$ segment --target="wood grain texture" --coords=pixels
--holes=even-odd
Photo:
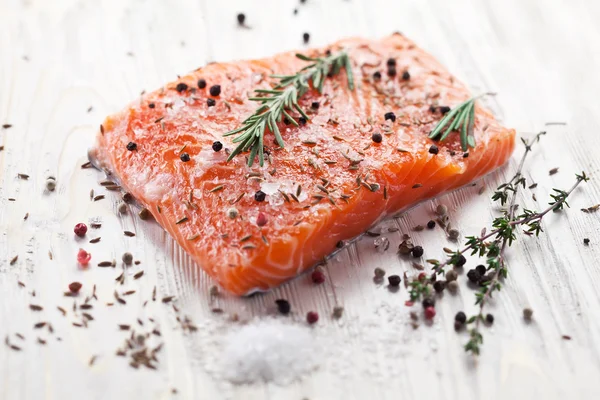
[[[0,131],[0,253],[0,336],[24,348],[19,353],[0,345],[0,399],[140,398],[333,399],[397,398],[460,399],[599,398],[597,379],[600,373],[600,268],[600,214],[584,214],[578,209],[600,202],[600,186],[595,178],[600,169],[597,100],[600,58],[600,3],[582,0],[452,0],[352,0],[264,1],[154,0],[0,0],[0,123],[14,126]],[[127,215],[117,215],[118,196],[99,187],[100,172],[81,168],[100,120],[139,95],[207,62],[260,57],[302,46],[302,32],[311,33],[311,44],[322,45],[346,36],[381,37],[400,30],[435,55],[475,92],[494,90],[499,95],[487,103],[508,126],[516,127],[524,138],[543,128],[549,132],[528,161],[526,178],[539,184],[535,191],[525,190],[518,200],[527,208],[542,208],[552,187],[569,187],[575,173],[585,169],[595,179],[574,193],[569,212],[549,216],[539,240],[520,237],[509,253],[509,279],[490,307],[497,320],[486,332],[483,353],[476,363],[460,349],[468,337],[455,333],[451,324],[457,310],[474,311],[472,290],[463,285],[458,296],[445,295],[438,303],[435,325],[410,328],[404,288],[395,294],[372,282],[372,270],[379,266],[391,273],[416,273],[410,262],[395,256],[401,233],[385,233],[391,242],[390,251],[378,253],[371,237],[355,242],[327,264],[328,282],[316,287],[303,276],[271,292],[249,298],[209,297],[211,282],[156,224],[138,220],[132,207]],[[224,321],[230,313],[238,313],[242,319],[272,313],[274,298],[289,298],[299,321],[308,310],[318,310],[322,317],[313,334],[324,347],[321,368],[300,382],[287,386],[268,384],[234,386],[220,380],[214,370],[220,359],[211,349],[233,324]],[[491,190],[514,170],[520,148],[507,167],[472,186],[420,205],[395,220],[383,222],[378,229],[394,226],[405,232],[430,220],[433,206],[446,203],[462,236],[478,232],[498,211],[489,201]],[[126,336],[116,325],[152,317],[163,333],[164,348],[157,371],[130,369],[127,361],[113,355]],[[92,263],[119,258],[127,250],[142,264],[131,269],[121,291],[136,290],[125,305],[103,306],[110,301],[121,267],[78,270],[75,259],[79,246],[93,252]],[[72,326],[71,300],[61,296],[69,282],[80,280],[87,295],[95,282],[99,300],[88,330]],[[173,309],[159,301],[143,306],[156,284],[158,296],[175,295],[181,315],[190,315],[200,329],[191,335],[179,329]],[[427,257],[440,257],[447,242],[440,230],[411,233],[415,242],[423,244]],[[73,239],[72,228],[77,221],[102,221],[101,229],[91,229],[86,240]],[[520,312],[527,305],[535,310],[534,322],[525,325]],[[328,317],[336,304],[345,306],[345,316],[338,322]],[[250,29],[238,29],[234,16],[245,11]],[[55,334],[32,328],[39,321],[51,321]],[[57,178],[56,192],[45,192],[45,181],[51,175]],[[96,202],[88,200],[91,189],[107,198]],[[37,314],[26,308],[29,303],[45,305]],[[565,121],[569,125],[544,127],[547,121]],[[58,304],[68,310],[66,319],[55,309]],[[210,313],[215,306],[225,310],[225,316]],[[120,236],[123,229],[135,232],[135,237]],[[29,180],[17,179],[18,172],[32,175]],[[549,177],[548,169],[559,166],[559,173]],[[38,336],[49,341],[44,347],[35,342]],[[131,278],[139,270],[145,270],[141,280]],[[98,244],[86,243],[95,236],[103,237]],[[99,356],[92,367],[87,366],[91,356]],[[18,331],[27,337],[23,342],[14,336]],[[586,236],[592,241],[588,248],[581,243]]]

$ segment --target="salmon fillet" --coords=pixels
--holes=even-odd
[[[286,147],[279,148],[272,133],[265,132],[265,164],[247,167],[247,151],[227,162],[228,154],[237,146],[224,133],[236,128],[256,110],[257,104],[248,100],[257,88],[269,88],[276,84],[271,74],[293,74],[307,65],[292,52],[260,60],[209,64],[141,98],[120,112],[105,119],[89,156],[96,164],[112,174],[154,217],[201,267],[225,289],[238,295],[269,289],[295,276],[319,262],[335,250],[339,242],[356,237],[383,218],[424,200],[464,185],[486,174],[506,162],[514,147],[515,131],[500,126],[490,111],[477,103],[474,130],[476,146],[467,153],[462,152],[458,133],[452,133],[445,141],[435,142],[427,137],[442,117],[440,106],[455,106],[471,97],[468,90],[432,57],[399,33],[378,41],[356,38],[342,40],[323,49],[306,50],[302,54],[316,56],[346,48],[350,57],[356,88],[350,91],[344,72],[325,80],[322,94],[312,89],[298,101],[311,119],[300,126],[278,124]],[[388,75],[386,65],[389,59],[395,60],[397,75]],[[377,144],[372,137],[374,133],[381,133],[382,140]],[[219,152],[212,148],[217,140],[224,146]],[[182,153],[189,154],[189,161],[182,162]],[[434,143],[438,148],[437,154],[429,150]],[[210,88],[220,84],[220,92]]]

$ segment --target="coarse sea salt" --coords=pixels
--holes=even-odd
[[[234,383],[273,382],[280,385],[285,385],[302,378],[317,367],[319,350],[310,328],[300,324],[273,318],[254,320],[236,330],[230,332],[224,337],[222,359],[222,373],[225,378]]]

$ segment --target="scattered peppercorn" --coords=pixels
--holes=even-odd
[[[183,162],[189,162],[190,160],[190,156],[189,154],[184,152],[180,154],[180,160]]]
[[[315,101],[314,100],[311,104],[311,108],[316,110],[317,109],[319,108],[320,104],[319,102]]]
[[[405,80],[405,81],[410,79],[410,77],[411,77],[409,72],[408,71],[404,71],[402,75],[402,79]]]
[[[122,198],[124,202],[128,203],[132,201],[133,200],[133,196],[128,192],[127,192],[123,194]]]
[[[434,144],[435,145],[431,145],[428,151],[429,151],[429,153],[436,155],[439,153],[439,148]]]
[[[210,287],[209,292],[209,293],[211,297],[215,297],[219,296],[219,290],[218,286],[214,285]]]
[[[470,281],[474,283],[478,283],[479,282],[481,278],[481,274],[475,269],[472,269],[467,272],[467,276]]]
[[[298,119],[299,125],[305,125],[307,123],[307,119],[303,117],[301,117]]]
[[[79,282],[73,282],[68,285],[69,289],[72,294],[77,294],[80,290],[82,288],[82,284]]]
[[[88,229],[86,224],[82,223],[77,223],[74,228],[74,232],[77,236],[82,237],[84,237],[86,234]]]
[[[417,258],[421,257],[424,253],[423,247],[421,246],[416,246],[412,249],[412,253],[413,257]]]
[[[149,103],[148,106],[150,109],[154,109],[155,107],[155,103]]]
[[[388,278],[389,285],[393,287],[398,287],[400,284],[401,283],[401,279],[399,275],[390,275]]]
[[[445,114],[449,112],[450,110],[451,112],[451,108],[448,106],[441,106],[438,108],[441,114]]]
[[[530,308],[524,308],[523,311],[523,317],[524,317],[526,321],[530,321],[532,318],[533,314],[533,310]]]
[[[221,91],[221,86],[219,85],[214,85],[210,87],[209,91],[210,95],[215,97],[220,95]]]
[[[447,208],[448,207],[443,204],[439,204],[436,208],[436,213],[441,216],[444,215],[446,215],[448,210]]]
[[[332,317],[336,319],[338,319],[342,317],[344,309],[342,306],[335,306],[333,310]]]
[[[434,299],[430,297],[427,297],[423,299],[422,304],[423,308],[434,307],[435,305],[435,301]]]
[[[215,99],[209,98],[208,98],[206,102],[208,107],[212,107],[216,105],[216,103]]]
[[[184,83],[178,83],[176,87],[176,90],[180,93],[188,89],[188,85]]]
[[[122,261],[127,265],[131,265],[133,261],[133,255],[129,252],[125,252],[122,256]]]
[[[455,321],[461,323],[461,324],[465,324],[467,319],[466,315],[463,311],[459,311],[455,316]]]
[[[430,220],[427,224],[427,228],[430,229],[434,229],[436,225],[436,222],[434,220]]]
[[[89,262],[91,259],[91,254],[87,252],[83,249],[79,249],[77,256],[77,260],[82,266],[86,266]]]
[[[425,309],[425,318],[429,320],[431,320],[435,317],[436,313],[436,311],[434,307],[428,307],[426,308]]]
[[[457,272],[453,270],[449,270],[445,275],[446,279],[447,282],[456,281],[458,276]]]
[[[458,332],[462,330],[464,326],[465,325],[457,321],[454,322],[454,327],[455,331],[457,331]]]
[[[487,270],[485,266],[480,264],[475,267],[476,271],[483,277],[486,274]]]
[[[438,293],[442,293],[446,287],[446,282],[444,281],[439,280],[434,282],[433,285],[434,290]]]
[[[213,151],[218,152],[224,147],[220,141],[215,141],[214,143],[213,141],[212,147]]]
[[[391,112],[387,112],[386,114],[385,112],[384,119],[387,120],[392,120],[390,121],[394,122],[396,121],[396,117],[395,113]]]
[[[372,137],[373,142],[377,143],[381,143],[382,141],[382,137],[381,133],[374,133],[373,132]]]
[[[303,33],[303,40],[304,44],[308,44],[310,39],[310,34],[308,33]]]
[[[456,229],[453,228],[448,230],[448,236],[451,240],[455,240],[458,239],[459,235],[459,231]]]
[[[463,158],[468,158],[469,154],[468,152],[467,152],[463,154]]]
[[[382,78],[381,72],[377,71],[373,73],[373,79],[377,81],[381,79],[381,76]]]
[[[458,256],[458,260],[457,260],[455,265],[456,267],[460,267],[464,266],[466,262],[466,258],[462,254]]]
[[[447,289],[453,294],[457,293],[459,288],[458,282],[455,280],[447,283]]]
[[[324,273],[321,269],[317,268],[311,274],[311,278],[313,283],[318,284],[324,283],[326,278]]]
[[[263,212],[259,212],[256,221],[257,226],[261,227],[267,224],[267,218],[266,216]]]
[[[387,66],[390,67],[396,66],[396,60],[392,58],[389,58],[386,63]]]
[[[584,245],[589,245],[590,241],[590,239],[588,238],[584,238],[583,241]]]
[[[233,208],[228,209],[227,214],[230,219],[235,219],[238,215],[238,211],[237,209],[232,207]]]
[[[317,312],[311,311],[307,313],[306,318],[306,319],[309,324],[313,324],[317,322],[319,320],[319,316]]]
[[[487,314],[485,318],[486,323],[490,325],[493,324],[494,320],[494,316],[491,314]]]
[[[418,279],[419,281],[423,281],[427,278],[427,274],[424,272],[420,272],[418,275]]]
[[[345,244],[343,240],[341,240],[336,243],[336,247],[341,249],[342,248],[346,245]]]
[[[127,212],[128,208],[127,209],[127,204],[123,202],[120,202],[118,205],[117,209],[120,214],[125,214]]]
[[[291,307],[290,303],[287,300],[283,299],[276,299],[275,302],[277,306],[279,313],[286,315],[290,313]]]
[[[263,202],[266,198],[266,193],[265,193],[260,190],[256,192],[254,196],[254,199],[259,202]]]
[[[137,144],[133,142],[129,142],[126,147],[128,151],[133,151],[137,150]]]
[[[238,13],[237,15],[237,19],[238,23],[240,26],[244,26],[246,17],[244,13]]]
[[[379,279],[383,279],[386,273],[382,268],[377,267],[376,269],[375,267],[374,274],[375,278]]]
[[[387,72],[388,76],[392,77],[396,76],[397,72],[395,67],[393,66],[389,66]]]
[[[47,179],[46,182],[46,189],[49,191],[54,191],[56,187],[56,181],[53,179]]]

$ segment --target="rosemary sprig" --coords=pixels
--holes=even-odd
[[[495,93],[488,92],[469,99],[457,106],[446,114],[429,134],[429,138],[442,141],[446,139],[450,133],[456,130],[460,132],[461,147],[463,151],[467,151],[469,147],[475,147],[474,127],[475,115],[475,103],[477,99],[487,95],[495,95]]]
[[[289,113],[294,109],[306,120],[310,119],[297,102],[311,87],[322,94],[324,79],[338,74],[343,67],[345,69],[349,88],[354,90],[354,83],[350,60],[348,53],[344,50],[337,53],[317,58],[308,57],[301,54],[295,54],[300,59],[311,63],[293,75],[272,75],[272,78],[278,79],[279,83],[271,89],[255,89],[257,96],[248,99],[261,104],[250,117],[243,121],[242,126],[226,133],[224,137],[239,134],[232,142],[239,144],[228,157],[228,162],[240,153],[251,149],[248,161],[248,166],[252,166],[255,158],[258,154],[260,166],[264,165],[264,156],[263,152],[264,134],[267,129],[273,133],[280,147],[284,147],[284,143],[277,125],[284,117],[297,127],[299,125]]]

